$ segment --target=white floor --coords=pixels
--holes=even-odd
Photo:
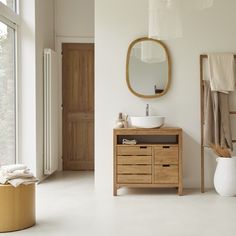
[[[236,198],[223,198],[219,196],[213,191],[202,194],[197,191],[185,191],[186,196],[178,197],[175,190],[159,190],[155,189],[147,190],[120,190],[121,196],[115,197],[107,193],[99,193],[94,190],[94,183],[92,173],[86,172],[62,172],[55,175],[38,186],[37,193],[37,225],[31,228],[21,231],[0,235],[7,235],[40,236],[45,235],[56,236],[60,235],[67,236],[79,235],[84,236],[163,236],[236,236]]]

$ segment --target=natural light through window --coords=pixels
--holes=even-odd
[[[16,123],[15,119],[16,115],[15,96],[16,92],[15,85],[15,39],[15,30],[7,25],[0,21],[0,165],[5,164],[10,164],[15,163],[16,155]]]
[[[14,11],[15,11],[16,7],[15,6],[16,0],[0,0],[0,2],[1,2],[7,6]]]

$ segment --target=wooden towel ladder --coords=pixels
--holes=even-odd
[[[203,76],[204,78],[203,69],[203,61],[208,58],[208,55],[204,54],[200,55],[200,90],[201,108],[201,192],[204,193],[205,191],[205,169],[204,171],[205,166],[204,162],[205,162],[204,148],[203,144],[204,142],[203,137],[203,133],[204,115],[204,89]],[[236,111],[230,111],[230,115],[236,115]],[[232,140],[233,143],[236,143],[236,140]],[[234,55],[234,58],[236,58],[236,55]]]

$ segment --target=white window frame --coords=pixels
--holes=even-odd
[[[15,9],[16,7],[16,12],[11,9],[1,2],[0,3],[0,21],[7,25],[15,30],[15,46],[14,44],[15,55],[14,62],[15,68],[14,73],[15,71],[15,162],[18,163],[19,161],[19,109],[19,90],[20,86],[19,59],[19,53],[20,31],[20,27],[21,21],[19,13],[19,0],[16,0],[16,4]]]
[[[1,16],[12,22],[12,23],[16,25],[20,25],[19,7],[19,1],[17,0],[16,3],[16,12],[11,9],[7,6],[1,2],[0,3],[0,16]]]

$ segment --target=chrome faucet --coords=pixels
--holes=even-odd
[[[149,104],[147,104],[146,107],[146,116],[149,116]]]

